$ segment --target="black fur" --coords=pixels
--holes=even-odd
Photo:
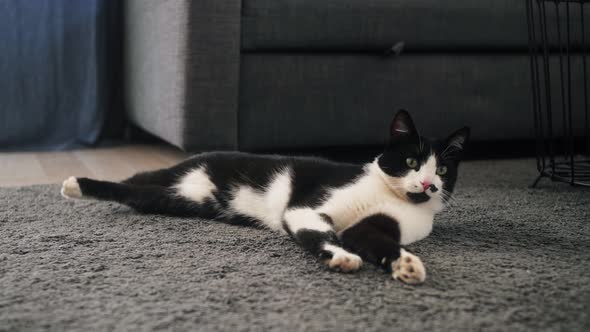
[[[324,213],[320,213],[320,217],[327,223],[331,225],[334,225],[333,219],[328,215]]]
[[[413,202],[417,204],[423,203],[428,201],[430,198],[428,195],[422,192],[423,193],[407,193],[408,198]]]
[[[314,255],[322,259],[328,259],[332,258],[332,253],[323,249],[323,244],[332,244],[340,247],[340,242],[335,232],[323,232],[312,230],[308,230],[304,229],[306,230],[301,230],[294,234],[293,235],[294,240],[299,244],[305,249]]]
[[[391,271],[391,263],[400,257],[400,231],[399,226],[396,220],[388,216],[380,214],[375,214],[364,219],[341,232],[340,236],[343,246],[347,249],[358,254],[365,260],[377,265],[384,267],[387,271]]]

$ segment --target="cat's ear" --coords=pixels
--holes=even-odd
[[[390,135],[391,139],[403,137],[408,137],[417,136],[417,132],[413,122],[409,114],[406,110],[401,109],[397,113],[391,123],[390,128]]]
[[[465,147],[470,135],[470,127],[463,127],[450,135],[446,140],[446,150],[449,152],[453,151],[454,152],[462,152],[465,148]]]

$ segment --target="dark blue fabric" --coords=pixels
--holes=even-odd
[[[0,0],[0,150],[55,150],[73,148],[96,143],[102,130],[107,107],[112,106],[109,82],[109,60],[112,56],[106,47],[108,43],[106,31],[112,2],[107,0],[36,0],[32,1],[12,0]]]

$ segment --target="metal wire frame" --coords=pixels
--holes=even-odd
[[[587,57],[590,50],[589,44],[586,40],[585,29],[586,20],[585,13],[585,6],[590,6],[590,0],[525,0],[529,41],[530,67],[532,87],[532,97],[533,115],[536,143],[537,168],[540,174],[533,184],[534,188],[542,177],[571,184],[590,187],[590,124],[589,119]],[[583,102],[572,100],[572,73],[583,76],[583,96],[575,96],[583,98]],[[579,11],[579,31],[574,31],[572,18],[574,11]],[[572,57],[581,57],[581,66],[575,66]],[[558,72],[558,81],[552,83],[552,74]],[[583,121],[583,131],[577,121]],[[551,10],[554,18],[548,18]],[[561,120],[561,127],[555,122]],[[555,83],[559,83],[559,87],[555,89]],[[584,105],[579,108],[572,105]],[[557,60],[558,68],[554,67]]]

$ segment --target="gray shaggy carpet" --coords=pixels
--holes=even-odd
[[[401,284],[377,269],[367,265],[358,273],[349,275],[330,272],[288,239],[265,230],[228,225],[206,221],[137,214],[125,207],[112,203],[64,200],[59,196],[59,186],[35,186],[0,190],[0,330],[14,331],[41,330],[120,330],[285,331],[495,331],[588,331],[590,327],[590,191],[542,180],[537,190],[528,188],[535,176],[534,163],[530,160],[467,162],[462,167],[454,206],[438,216],[432,236],[410,246],[424,260],[428,274],[426,283],[416,287]]]

